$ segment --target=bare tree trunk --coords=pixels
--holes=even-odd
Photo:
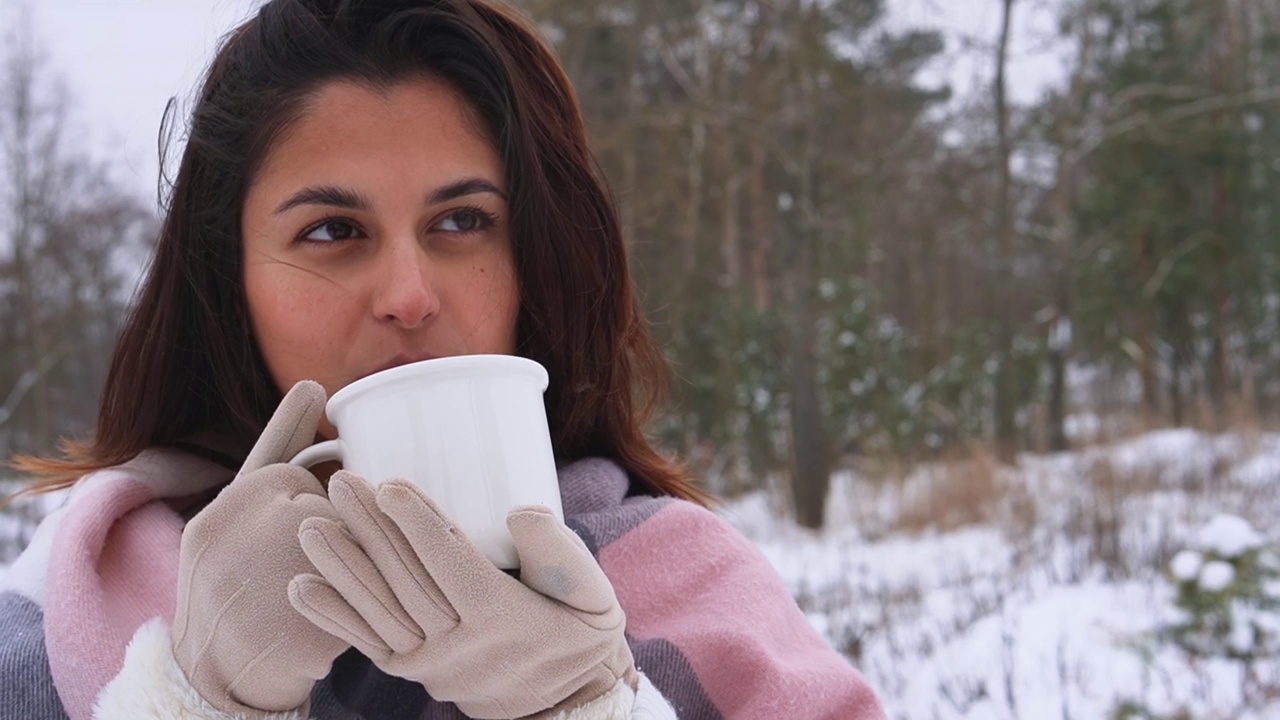
[[[625,190],[620,209],[620,219],[625,242],[632,248],[637,240],[637,217],[635,193],[639,180],[638,170],[639,166],[638,154],[643,134],[640,125],[640,110],[643,100],[643,90],[638,58],[640,51],[638,38],[633,40],[628,56],[626,68],[627,88],[626,97],[627,117],[626,121],[629,138],[623,150],[622,165],[622,186]]]
[[[1174,343],[1170,366],[1170,394],[1172,418],[1174,427],[1182,427],[1185,423],[1186,419],[1185,400],[1183,384],[1183,351],[1178,344]]]
[[[816,96],[813,76],[798,67],[801,107],[805,109],[805,147],[800,165],[797,231],[791,241],[788,291],[791,296],[790,343],[791,428],[793,460],[792,486],[798,523],[805,527],[817,529],[823,526],[830,481],[830,471],[827,442],[817,380],[816,333],[817,318],[813,300],[815,284],[815,250],[822,230],[817,201],[819,157]]]
[[[999,258],[999,280],[994,287],[997,297],[995,305],[997,322],[995,351],[997,358],[994,399],[994,430],[997,455],[1002,461],[1011,462],[1015,455],[1016,430],[1015,425],[1016,399],[1013,395],[1012,356],[1015,317],[1013,304],[1009,296],[1012,291],[1014,277],[1013,268],[1014,260],[1011,156],[1012,152],[1009,124],[1009,113],[1006,91],[1006,72],[1009,37],[1014,0],[1004,0],[1002,21],[996,61],[996,76],[994,87],[998,150],[998,180],[996,204],[996,222]]]
[[[802,526],[817,529],[823,526],[830,476],[826,437],[818,389],[815,328],[817,320],[813,301],[815,228],[808,217],[802,217],[798,230],[792,240],[792,265],[787,286],[792,311],[789,325],[790,355],[791,425],[793,464],[792,485],[798,521]],[[812,180],[803,182],[802,215],[808,215],[805,205],[811,207]]]
[[[1214,191],[1214,216],[1217,229],[1212,253],[1214,265],[1214,286],[1211,312],[1212,334],[1207,389],[1212,410],[1214,430],[1223,431],[1229,422],[1228,409],[1232,404],[1228,365],[1228,333],[1230,293],[1229,288],[1229,251],[1225,246],[1231,241],[1226,237],[1224,225],[1229,222],[1230,204],[1223,169],[1218,168],[1213,179]]]
[[[1159,383],[1156,352],[1154,340],[1156,331],[1153,302],[1145,297],[1136,310],[1137,318],[1136,339],[1142,400],[1142,420],[1144,429],[1154,427],[1160,418]],[[1154,270],[1150,234],[1149,230],[1141,231],[1137,239],[1138,276],[1144,283],[1151,277]]]
[[[791,426],[793,461],[792,486],[798,524],[816,530],[823,525],[830,478],[825,434],[816,379],[817,364],[814,351],[813,314],[811,287],[805,284],[805,273],[799,273],[793,280],[793,315],[790,333],[791,349],[790,378],[791,394]],[[807,246],[797,249],[797,263],[803,263],[811,258],[810,239],[796,238],[797,244]]]
[[[1215,429],[1223,430],[1229,422],[1228,409],[1232,403],[1228,364],[1228,334],[1231,276],[1233,207],[1228,186],[1227,169],[1220,160],[1212,176],[1214,234],[1212,247],[1214,288],[1211,312],[1212,334],[1208,385]],[[1221,0],[1212,4],[1217,14],[1217,34],[1213,56],[1212,84],[1215,94],[1227,94],[1235,89],[1235,59],[1237,51],[1230,0]],[[1239,124],[1239,112],[1228,110],[1218,114],[1217,123],[1224,135]]]
[[[713,144],[715,163],[713,174],[720,179],[720,265],[718,281],[734,311],[726,322],[718,349],[718,405],[734,415],[726,420],[726,427],[739,428],[743,410],[738,399],[738,389],[743,379],[737,350],[743,346],[745,332],[739,311],[748,294],[742,291],[742,244],[740,214],[742,187],[746,173],[739,167],[738,142],[729,124],[718,118],[712,125],[716,131],[716,140]],[[751,461],[751,452],[740,431],[732,430],[726,434],[729,446],[718,450],[723,459],[721,473],[724,492],[735,495],[748,490],[747,473],[742,471]],[[717,104],[732,93],[727,63],[721,65],[714,91]]]
[[[742,245],[739,215],[741,192],[744,174],[734,164],[734,154],[735,144],[725,139],[716,144],[720,149],[721,170],[725,179],[722,188],[721,213],[721,234],[720,251],[722,266],[722,286],[736,293],[741,286],[742,276]]]
[[[1082,7],[1078,23],[1079,45],[1075,69],[1072,75],[1065,114],[1058,139],[1059,151],[1052,205],[1053,241],[1058,260],[1056,297],[1057,315],[1050,333],[1049,360],[1051,376],[1047,435],[1049,450],[1056,452],[1066,451],[1070,446],[1066,431],[1066,417],[1069,411],[1066,376],[1073,337],[1073,288],[1075,231],[1071,206],[1075,197],[1075,178],[1078,159],[1077,134],[1085,119],[1086,109],[1086,76],[1091,61],[1093,37],[1092,22],[1097,1],[1091,0]]]
[[[746,180],[749,217],[748,269],[754,306],[757,312],[764,313],[773,308],[773,263],[776,199],[770,197],[766,185],[768,158],[765,134],[771,131],[770,113],[775,112],[779,105],[776,98],[767,96],[778,84],[766,80],[777,71],[776,64],[771,64],[767,55],[768,40],[776,25],[774,8],[768,3],[760,3],[758,7],[759,16],[751,27],[749,57],[751,76],[760,79],[746,88],[751,104],[760,121],[748,138],[749,157]]]
[[[699,94],[691,105],[690,134],[690,148],[687,160],[687,198],[686,233],[684,249],[684,271],[687,278],[692,279],[696,271],[699,240],[701,234],[702,212],[705,190],[704,169],[707,141],[707,121],[703,107],[709,101],[711,85],[709,47],[710,40],[703,35],[704,31],[700,29],[694,56],[694,74]]]
[[[935,348],[935,358],[948,358],[953,354],[952,321],[953,305],[957,300],[957,295],[953,292],[956,281],[953,267],[955,260],[955,251],[944,224],[939,238],[932,238],[928,256],[925,261],[930,264],[933,305],[932,314],[936,322],[931,331]]]
[[[937,357],[936,350],[937,346],[935,332],[937,319],[933,314],[935,306],[933,294],[936,290],[929,281],[930,269],[929,263],[935,244],[932,231],[921,232],[916,231],[904,233],[904,241],[908,242],[910,248],[906,271],[910,290],[909,295],[910,316],[914,325],[924,329],[926,339],[923,362],[926,367],[932,367]]]
[[[43,320],[35,275],[39,246],[38,227],[44,218],[40,200],[48,190],[48,177],[42,177],[41,156],[47,156],[56,150],[56,139],[61,121],[61,112],[56,114],[50,127],[37,129],[38,113],[35,83],[39,59],[29,33],[10,32],[9,39],[13,42],[5,59],[5,93],[8,105],[4,124],[8,126],[6,152],[12,198],[8,211],[16,288],[16,308],[25,345],[16,356],[20,368],[37,368],[53,356]],[[28,451],[45,452],[52,447],[52,420],[48,382],[42,377],[30,387],[27,403],[31,413],[25,445]],[[37,136],[41,130],[48,134],[44,137]],[[29,26],[29,18],[22,21]]]
[[[767,196],[765,186],[766,153],[763,137],[757,132],[751,139],[751,165],[749,171],[749,193],[751,208],[752,249],[750,255],[750,265],[753,294],[756,310],[763,313],[772,307],[771,271],[770,267],[772,252],[772,233],[769,221],[770,200]]]

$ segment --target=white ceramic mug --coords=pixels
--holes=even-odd
[[[524,358],[502,355],[468,355],[429,360],[397,367],[362,378],[335,393],[326,405],[326,415],[338,432],[338,438],[307,447],[292,460],[292,464],[308,467],[324,461],[340,461],[344,468],[375,484],[397,477],[413,481],[446,512],[464,534],[501,569],[514,569],[520,565],[506,523],[507,512],[517,505],[544,504],[563,520],[559,488],[543,397],[549,377],[542,365]]]

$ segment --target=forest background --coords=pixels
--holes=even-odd
[[[768,485],[785,494],[800,525],[821,527],[833,472],[856,467],[871,478],[899,475],[914,464],[984,452],[1008,464],[1027,451],[1055,451],[1160,427],[1272,427],[1280,410],[1280,276],[1276,271],[1280,233],[1280,0],[989,0],[1001,19],[991,37],[959,37],[891,22],[883,0],[525,0],[556,45],[581,96],[596,151],[617,193],[644,303],[674,366],[675,409],[653,428],[664,445],[688,460],[714,491],[730,497]],[[74,130],[75,100],[48,65],[37,26],[19,19],[6,28],[0,79],[0,454],[52,451],[60,437],[87,433],[114,335],[156,228],[156,202],[123,183]],[[1062,77],[1029,102],[1014,102],[1008,91],[1010,21],[1031,10],[1052,13],[1057,25],[1040,40],[1064,48]],[[923,77],[958,44],[967,57],[989,64],[991,80],[959,93]]]

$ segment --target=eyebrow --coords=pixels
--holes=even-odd
[[[302,205],[322,205],[368,212],[373,207],[367,196],[349,189],[327,185],[304,188],[287,199],[276,208],[274,214],[279,215]],[[431,205],[439,204],[470,195],[486,193],[494,194],[506,201],[507,197],[499,188],[489,181],[482,178],[467,178],[446,185],[432,192],[426,199],[426,204]]]
[[[306,205],[323,205],[363,211],[368,211],[372,205],[368,198],[357,192],[347,189],[334,186],[317,186],[304,188],[286,200],[275,210],[274,214],[279,215],[299,206]]]
[[[432,205],[446,202],[469,195],[488,193],[494,194],[506,201],[507,197],[497,186],[485,179],[476,177],[461,180],[450,184],[438,189],[428,196],[427,204]]]

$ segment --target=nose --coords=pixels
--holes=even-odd
[[[390,242],[379,265],[378,277],[373,278],[376,290],[373,311],[378,319],[407,329],[416,328],[439,311],[440,303],[433,282],[431,263],[423,250],[415,240]]]

